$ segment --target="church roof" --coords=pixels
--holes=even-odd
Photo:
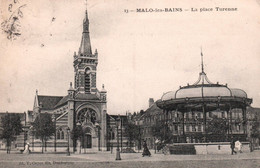
[[[49,110],[53,109],[58,102],[64,97],[60,96],[48,96],[38,95],[38,102],[40,106],[40,104],[42,105],[42,109],[45,110]]]
[[[38,104],[42,103],[42,109],[45,110],[51,110],[58,107],[63,105],[68,101],[69,97],[69,95],[62,97],[64,96],[48,96],[38,95]],[[98,96],[94,94],[77,94],[75,97],[75,99],[84,100],[99,100]]]
[[[69,95],[65,96],[53,107],[55,108],[60,106],[67,102],[69,98]]]

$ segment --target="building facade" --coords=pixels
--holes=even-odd
[[[200,143],[204,142],[203,135],[203,115],[201,111],[196,111],[188,112],[183,116],[182,112],[174,111],[168,111],[168,118],[165,112],[156,105],[154,102],[136,121],[136,125],[140,126],[141,132],[141,139],[146,140],[147,144],[150,149],[155,149],[155,142],[158,138],[153,135],[152,127],[160,123],[164,123],[172,134],[172,139],[171,143],[180,143],[184,142],[191,143]],[[230,126],[230,132],[235,139],[239,138],[243,141],[247,140],[250,136],[250,129],[252,126],[252,121],[255,121],[257,119],[257,115],[259,115],[259,108],[247,107],[247,116],[248,120],[247,125],[248,133],[248,137],[243,137],[244,131],[244,127],[242,123],[243,119],[243,113],[241,109],[231,109],[232,120],[229,120],[231,125]],[[206,118],[207,123],[209,123],[215,118],[220,119],[227,122],[228,118],[227,113],[224,111],[215,110],[207,113]],[[208,141],[214,142],[222,140],[215,137]],[[185,141],[183,141],[183,131],[185,134]],[[161,137],[160,141],[163,141],[164,137]],[[223,134],[224,141],[226,138]],[[162,133],[164,130],[162,128]]]
[[[107,94],[103,84],[101,92],[96,88],[96,74],[98,62],[98,54],[97,50],[93,53],[90,41],[89,28],[89,22],[87,10],[86,9],[85,18],[83,21],[83,29],[81,43],[78,52],[74,52],[74,60],[73,64],[74,68],[74,88],[70,82],[70,87],[66,96],[53,96],[39,95],[37,90],[36,92],[33,109],[34,112],[28,113],[28,117],[32,123],[40,113],[48,113],[52,115],[56,126],[56,135],[57,146],[66,146],[66,143],[69,136],[68,128],[72,130],[79,124],[83,130],[83,139],[81,147],[96,150],[106,150],[107,140],[106,136],[107,130]],[[74,141],[70,141],[71,145]]]

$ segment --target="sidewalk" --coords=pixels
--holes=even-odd
[[[260,151],[253,151],[255,152],[247,153],[239,153],[235,155],[229,155],[225,154],[221,155],[220,154],[216,155],[211,154],[205,155],[170,155],[158,154],[154,154],[153,153],[151,157],[142,157],[142,153],[121,153],[121,162],[127,161],[175,161],[196,160],[247,160],[252,160],[252,159],[256,160],[260,160]],[[85,159],[91,162],[111,162],[115,161],[116,154],[114,153],[112,154],[108,152],[97,152],[99,153],[91,154],[74,154],[68,157],[73,157],[83,159]]]

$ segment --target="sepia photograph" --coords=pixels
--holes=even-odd
[[[172,167],[183,168],[225,167],[230,168],[253,168],[260,167],[260,19],[260,0],[217,0],[213,1],[201,0],[130,0],[0,0],[0,129],[0,167],[6,168],[19,167],[80,167],[95,168],[104,167],[113,168],[117,167],[146,168]]]

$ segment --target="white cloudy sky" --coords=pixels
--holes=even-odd
[[[164,92],[177,89],[181,85],[192,84],[197,80],[200,69],[200,47],[203,47],[205,70],[209,78],[213,82],[227,83],[230,88],[240,88],[248,92],[248,97],[253,98],[253,107],[260,107],[260,2],[255,0],[224,0],[212,1],[202,0],[198,1],[156,0],[89,0],[87,4],[90,23],[90,34],[93,51],[97,47],[99,54],[99,59],[97,81],[97,85],[100,90],[103,83],[108,93],[108,114],[123,114],[127,111],[139,111],[148,107],[148,98],[159,99]],[[1,32],[0,65],[0,111],[21,112],[32,109],[36,88],[41,95],[56,95],[65,96],[69,87],[69,82],[73,80],[74,71],[73,66],[73,52],[78,50],[80,43],[83,21],[86,5],[85,0],[39,0],[35,1],[25,0],[19,0],[19,5],[28,4],[22,9],[24,17],[20,19],[22,34],[19,39],[12,41],[6,39],[6,35]],[[179,8],[188,9],[192,8],[202,8],[229,7],[238,8],[237,12],[204,12],[140,13],[133,12],[124,14],[124,9],[136,10],[138,8]],[[1,22],[10,15],[7,10],[9,0],[0,0]],[[52,17],[56,17],[55,21],[51,23]]]

